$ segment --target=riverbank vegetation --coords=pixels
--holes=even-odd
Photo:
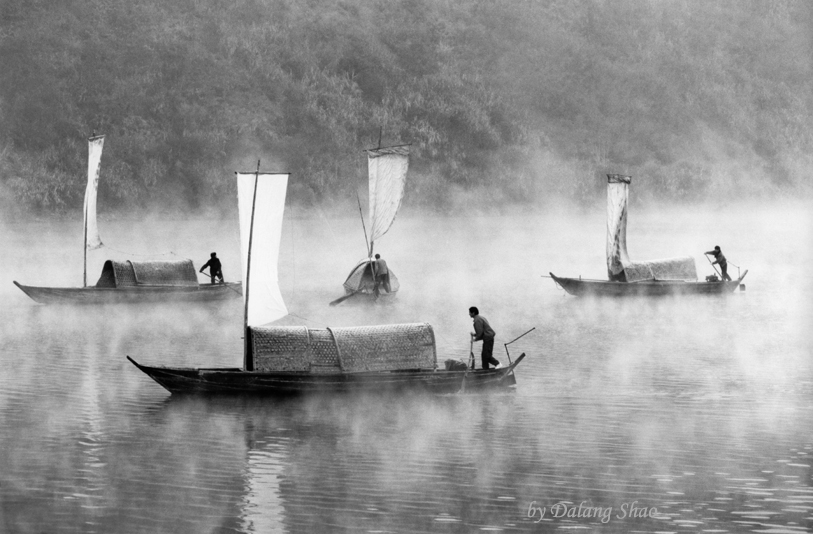
[[[106,135],[100,182],[100,210],[164,209],[182,213],[233,205],[233,170],[253,170],[260,158],[263,170],[292,172],[290,196],[296,204],[327,206],[365,193],[366,160],[362,150],[379,144],[412,144],[407,204],[446,210],[460,198],[483,203],[543,202],[562,197],[575,202],[592,202],[603,195],[605,172],[631,173],[637,198],[676,202],[767,195],[799,196],[810,192],[809,169],[813,168],[813,6],[806,1],[706,0],[547,1],[483,0],[344,0],[336,2],[288,0],[6,0],[0,7],[0,187],[4,208],[52,214],[80,208],[86,179],[87,137],[94,132]]]

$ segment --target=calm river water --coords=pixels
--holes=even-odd
[[[239,366],[242,361],[242,301],[200,306],[73,308],[38,306],[11,284],[13,279],[30,285],[77,286],[82,280],[81,221],[1,226],[0,245],[6,253],[0,329],[0,532],[156,533],[581,531],[612,532],[738,532],[793,533],[813,531],[813,309],[810,276],[813,210],[803,204],[766,208],[727,206],[712,209],[634,208],[630,216],[628,242],[634,260],[692,254],[702,278],[713,271],[701,253],[719,244],[733,264],[749,270],[745,291],[725,296],[636,300],[584,300],[565,295],[545,274],[604,278],[604,208],[511,217],[454,218],[401,216],[377,247],[402,282],[398,297],[371,305],[351,300],[331,309],[326,303],[342,294],[341,282],[365,250],[358,219],[331,220],[320,213],[288,211],[280,261],[281,286],[291,313],[283,322],[314,327],[424,321],[434,325],[440,359],[468,357],[469,305],[477,305],[497,331],[496,355],[505,361],[504,343],[528,330],[536,329],[508,348],[513,358],[526,351],[513,395],[369,398],[343,397],[284,400],[174,398],[126,361],[125,354],[152,365]],[[227,280],[240,279],[236,222],[216,227],[205,221],[100,221],[101,237],[110,248],[89,253],[89,281],[95,283],[105,257],[128,259],[170,252],[202,264],[214,249],[223,260]]]

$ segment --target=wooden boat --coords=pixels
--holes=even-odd
[[[607,217],[607,247],[606,251],[608,274],[608,280],[557,277],[553,273],[549,273],[554,282],[570,294],[578,296],[650,296],[700,294],[720,294],[731,293],[738,287],[745,289],[741,282],[747,274],[747,269],[737,280],[723,281],[713,275],[702,281],[698,280],[695,262],[691,256],[657,260],[639,261],[630,261],[626,246],[626,235],[628,192],[631,176],[608,174]]]
[[[510,366],[498,369],[457,371],[414,369],[328,374],[316,374],[308,372],[252,372],[237,368],[177,368],[153,367],[140,364],[128,356],[133,364],[170,392],[174,394],[211,394],[289,396],[324,393],[384,393],[410,391],[423,392],[434,394],[474,393],[507,389],[516,384],[514,370],[525,356],[524,352]]]
[[[179,285],[152,285],[143,283],[136,286],[67,288],[26,286],[14,281],[14,284],[35,301],[42,304],[95,304],[121,304],[183,302],[211,302],[233,298],[242,295],[242,283]]]
[[[389,279],[388,287],[377,287],[376,280],[374,250],[375,241],[386,233],[392,225],[403,198],[409,159],[409,145],[400,145],[366,150],[368,159],[369,215],[370,231],[367,255],[354,266],[343,284],[345,295],[331,302],[330,305],[336,305],[351,297],[362,296],[377,298],[381,296],[391,296],[396,294],[400,287],[397,277],[388,265]],[[367,234],[362,214],[362,224],[367,242]],[[361,205],[359,200],[359,211],[361,215]]]
[[[84,201],[84,263],[82,287],[41,287],[24,285],[14,281],[15,285],[36,302],[44,304],[99,304],[185,302],[201,302],[216,301],[239,297],[242,293],[241,282],[216,284],[199,284],[192,260],[123,262],[112,260],[105,261],[100,279],[95,286],[87,286],[87,251],[103,247],[97,226],[96,205],[100,164],[104,140],[104,135],[89,137],[88,178]]]
[[[579,296],[656,296],[690,294],[719,294],[733,292],[741,283],[748,270],[736,280],[730,281],[706,281],[660,280],[646,280],[630,282],[609,281],[559,277],[549,272],[551,279],[569,294]]]
[[[336,392],[376,393],[398,391],[419,391],[437,393],[475,392],[509,388],[516,384],[514,370],[525,354],[505,368],[482,370],[452,370],[438,369],[434,332],[430,324],[420,323],[317,329],[300,326],[268,326],[288,313],[278,287],[277,263],[288,174],[238,173],[238,192],[244,281],[244,360],[242,368],[174,368],[143,365],[128,357],[135,366],[173,394],[228,394],[280,396]]]

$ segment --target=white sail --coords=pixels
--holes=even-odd
[[[608,175],[607,198],[607,246],[606,253],[608,273],[611,280],[619,277],[623,272],[625,263],[629,262],[626,245],[626,236],[628,188],[632,177],[614,174]]]
[[[288,174],[248,173],[237,173],[239,218],[240,224],[244,305],[247,301],[246,318],[247,326],[256,326],[268,323],[285,316],[288,312],[281,294],[278,282],[278,259],[287,186]]]
[[[97,220],[97,195],[100,167],[100,162],[103,148],[104,136],[89,137],[88,144],[88,178],[84,200],[84,217],[85,239],[85,246],[87,250],[95,250],[103,245],[98,231]]]
[[[656,260],[641,261],[633,262],[628,258],[626,241],[628,192],[631,176],[613,174],[607,176],[608,180],[607,199],[607,241],[606,254],[609,279],[630,282],[655,279],[664,280],[697,280],[695,260],[691,256]]]
[[[369,216],[371,223],[370,238],[371,244],[387,232],[393,223],[403,197],[408,164],[409,146],[401,146],[368,150],[369,194]]]

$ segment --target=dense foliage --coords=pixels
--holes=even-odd
[[[4,0],[0,5],[0,185],[5,204],[51,212],[80,207],[86,178],[87,138],[93,131],[106,135],[100,192],[102,210],[159,207],[181,211],[224,205],[232,200],[234,170],[251,170],[261,158],[263,170],[292,172],[291,197],[301,204],[327,203],[363,192],[366,160],[361,149],[381,144],[412,143],[409,203],[446,207],[457,194],[470,194],[484,203],[542,199],[562,195],[575,200],[600,198],[604,172],[632,173],[639,196],[672,200],[807,191],[813,144],[813,5],[807,1],[707,0],[336,0]]]

